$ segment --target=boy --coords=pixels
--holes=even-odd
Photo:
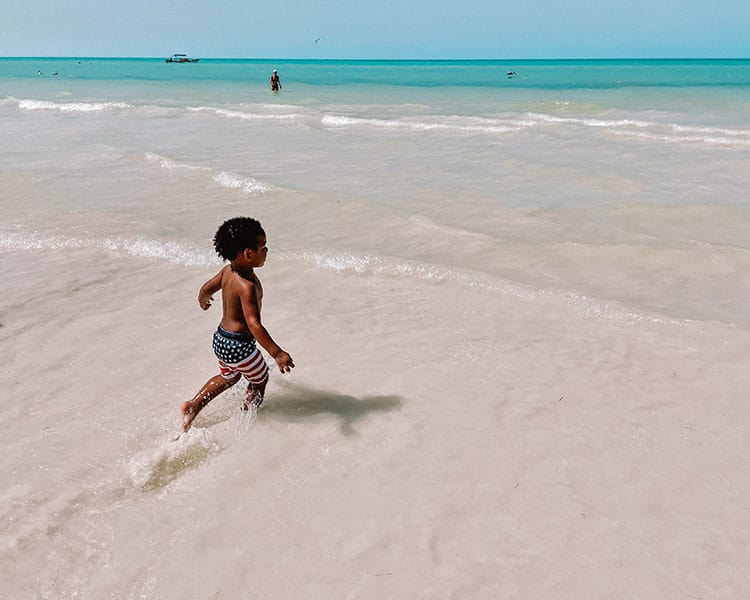
[[[210,378],[191,401],[182,403],[183,431],[187,431],[200,410],[219,394],[237,383],[243,375],[249,382],[243,410],[248,410],[251,405],[260,406],[268,379],[269,373],[265,360],[256,346],[256,340],[274,358],[282,373],[289,372],[294,366],[291,356],[275,343],[261,322],[262,286],[254,271],[265,263],[268,251],[265,232],[257,220],[245,216],[226,220],[219,228],[214,237],[214,247],[219,255],[230,262],[200,288],[198,299],[201,309],[206,310],[210,307],[215,293],[221,289],[223,313],[221,321],[213,337],[213,347],[219,363],[220,374]]]

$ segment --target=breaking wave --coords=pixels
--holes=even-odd
[[[257,121],[267,120],[272,121],[298,121],[305,116],[298,113],[288,113],[284,112],[266,113],[247,112],[238,110],[231,110],[222,108],[206,106],[200,106],[198,107],[186,107],[189,112],[203,112],[212,113],[226,118],[235,119]]]
[[[221,261],[212,253],[193,246],[187,246],[173,241],[152,239],[139,237],[135,238],[117,237],[98,239],[59,235],[46,235],[35,232],[26,233],[18,232],[0,232],[0,248],[12,250],[43,250],[90,249],[107,250],[118,254],[144,258],[159,259],[186,266],[217,266]]]
[[[284,257],[301,259],[319,268],[340,272],[352,272],[364,275],[381,275],[412,278],[435,283],[452,282],[470,288],[488,292],[513,296],[527,301],[558,304],[562,303],[574,306],[587,317],[606,318],[630,323],[641,321],[656,323],[666,323],[683,326],[689,324],[690,320],[678,319],[667,316],[637,311],[617,302],[604,301],[572,291],[540,288],[474,271],[454,268],[400,258],[382,257],[370,254],[303,252],[299,254],[289,254]]]
[[[200,173],[204,173],[213,181],[226,189],[239,190],[248,195],[253,195],[265,193],[275,190],[274,186],[262,182],[254,178],[222,170],[215,170],[209,167],[192,165],[178,162],[166,157],[150,152],[145,152],[145,160],[150,163],[159,165],[163,169],[169,171],[178,171],[182,170]]]
[[[535,125],[532,121],[505,119],[492,119],[476,117],[461,117],[457,116],[440,118],[436,117],[430,121],[421,121],[405,119],[386,119],[354,117],[328,114],[323,116],[321,120],[322,124],[333,128],[358,127],[372,127],[387,130],[404,130],[417,132],[424,131],[442,131],[460,133],[479,133],[502,134],[516,132]]]
[[[126,109],[133,108],[133,105],[123,102],[76,102],[62,103],[43,100],[25,99],[20,99],[8,97],[4,101],[15,104],[21,110],[29,111],[46,110],[55,110],[61,112],[97,112],[111,110]]]
[[[452,282],[471,289],[494,293],[501,293],[534,302],[549,303],[563,303],[575,306],[588,317],[597,317],[632,322],[642,321],[686,325],[690,321],[637,311],[615,302],[604,301],[575,292],[541,288],[471,270],[461,269],[403,258],[387,257],[367,253],[325,252],[298,251],[273,253],[280,260],[302,261],[321,269],[342,273],[350,272],[365,276],[403,277],[434,283]],[[106,250],[122,255],[163,260],[177,264],[194,267],[218,267],[221,263],[215,254],[195,247],[172,241],[142,238],[125,238],[85,239],[67,236],[46,236],[35,233],[0,232],[0,248],[27,250],[51,250],[88,248]]]
[[[500,136],[510,135],[532,128],[543,131],[547,128],[595,128],[618,137],[650,140],[670,144],[704,144],[743,148],[750,145],[750,129],[744,129],[663,122],[633,118],[614,118],[578,116],[559,111],[554,114],[532,111],[507,112],[493,116],[471,116],[459,114],[407,116],[391,118],[328,113],[322,115],[294,105],[256,104],[231,108],[212,106],[170,106],[135,105],[124,102],[101,101],[59,102],[36,99],[22,99],[6,96],[0,100],[0,104],[11,104],[24,111],[55,111],[65,113],[94,113],[109,111],[137,110],[149,115],[172,115],[176,113],[205,113],[223,118],[258,122],[265,121],[296,124],[317,122],[325,128],[340,130],[366,128],[396,132],[424,132]],[[246,188],[254,193],[262,189],[255,182]],[[574,104],[576,110],[582,108]],[[223,176],[222,181],[230,180]],[[556,103],[564,106],[568,103]]]
[[[617,136],[639,138],[675,144],[684,143],[699,143],[719,145],[742,146],[750,144],[750,130],[715,127],[683,125],[675,123],[664,123],[634,119],[611,119],[564,117],[533,113],[527,113],[528,118],[543,123],[554,125],[570,125],[604,129]]]
[[[509,113],[497,118],[460,116],[456,115],[432,116],[428,119],[401,118],[395,119],[370,118],[331,114],[324,115],[321,119],[322,125],[334,129],[359,128],[373,128],[385,131],[465,133],[481,135],[506,135],[533,128],[541,130],[552,127],[562,128],[569,127],[596,128],[620,137],[642,138],[670,144],[693,143],[742,147],[750,144],[750,130],[664,123],[639,119],[618,119],[560,116],[532,112],[522,113]]]

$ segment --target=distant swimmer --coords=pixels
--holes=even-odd
[[[316,43],[316,44],[322,39],[319,37],[315,39],[314,43]]]
[[[41,75],[43,74],[41,70],[38,70],[37,73],[37,75]]]
[[[51,74],[52,76],[56,76],[60,74],[56,71]]]
[[[270,79],[270,83],[271,91],[278,91],[282,88],[279,76],[278,75],[277,70],[274,69]]]
[[[509,78],[515,76],[516,74],[516,72],[514,71],[508,71],[506,74]]]

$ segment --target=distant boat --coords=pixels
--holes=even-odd
[[[187,56],[189,55],[183,54],[173,54],[172,56],[167,58],[165,62],[168,63],[195,63],[199,62],[199,58],[191,58]]]

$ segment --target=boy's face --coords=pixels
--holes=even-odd
[[[266,236],[261,234],[258,238],[256,250],[250,249],[247,250],[246,255],[251,267],[262,267],[265,262],[268,252]]]

